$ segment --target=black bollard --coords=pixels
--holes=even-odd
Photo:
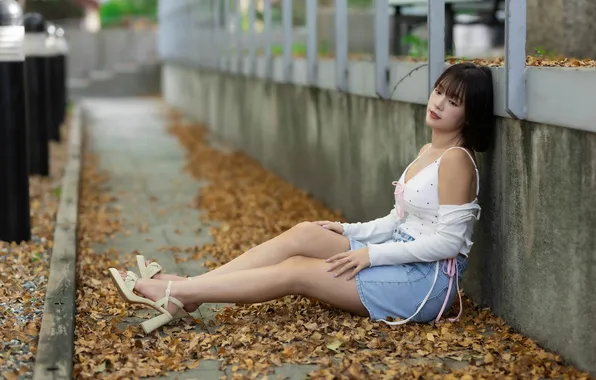
[[[48,176],[50,172],[49,154],[48,123],[49,94],[46,82],[48,80],[46,50],[45,44],[46,38],[45,24],[43,16],[38,13],[26,13],[24,17],[25,34],[24,51],[26,59],[25,65],[27,92],[28,118],[28,140],[29,174],[36,175]]]
[[[57,27],[55,35],[56,35],[56,47],[60,54],[58,56],[58,81],[60,97],[59,98],[60,106],[59,117],[58,119],[61,126],[65,124],[68,101],[68,75],[67,68],[68,44],[65,35],[64,29],[60,27]]]
[[[54,24],[46,21],[46,30],[47,34],[46,45],[48,62],[49,78],[50,110],[50,115],[51,125],[49,131],[49,136],[50,140],[59,142],[61,139],[60,128],[61,124],[60,119],[60,111],[61,103],[59,90],[60,86],[58,82],[60,80],[59,75],[59,65],[60,53],[57,47],[55,34],[56,28]]]
[[[0,240],[15,242],[29,241],[31,237],[31,231],[27,150],[27,127],[24,65],[25,59],[23,51],[24,28],[22,24],[22,11],[19,3],[13,0],[0,0]]]

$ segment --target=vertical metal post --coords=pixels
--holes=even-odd
[[[184,35],[186,38],[181,38],[182,45],[180,47],[183,51],[182,56],[191,62],[196,58],[196,60],[200,67],[206,67],[206,43],[204,27],[199,18],[199,13],[195,11],[194,7],[191,8],[189,3],[187,3],[179,10],[182,12],[180,26],[182,30],[179,29],[177,35]],[[184,29],[189,30],[188,34],[183,32]],[[194,50],[195,46],[196,42],[196,51]]]
[[[429,95],[433,91],[435,82],[444,70],[445,60],[445,0],[433,0],[428,2],[428,49]]]
[[[59,58],[58,83],[60,87],[59,108],[59,121],[61,125],[65,123],[68,100],[68,95],[67,80],[68,76],[67,65],[67,58],[69,50],[68,45],[63,28],[59,27],[56,31],[56,43],[57,49],[60,53]]]
[[[201,28],[199,20],[195,20],[195,14],[192,9],[187,9],[189,4],[183,4],[180,10],[180,22],[178,26],[177,34],[184,36],[177,41],[179,44],[179,55],[186,61],[191,60],[196,57],[199,67],[203,67],[203,57],[205,49]],[[186,34],[181,31],[185,29],[189,31]],[[187,48],[185,50],[185,44]]]
[[[236,50],[237,66],[237,73],[242,75],[243,69],[243,55],[244,57],[243,48],[243,40],[244,34],[243,36],[242,21],[242,13],[241,9],[242,1],[240,0],[236,0],[236,30],[237,46]]]
[[[50,95],[48,86],[49,80],[46,48],[45,21],[42,15],[38,13],[28,13],[24,15],[25,37],[24,44],[27,97],[28,120],[27,124],[29,169],[29,174],[35,175],[48,176],[50,172],[49,151],[49,140],[48,135],[50,127],[50,122],[48,112],[50,105]]]
[[[214,40],[215,22],[214,5],[213,1],[209,1],[208,4],[209,13],[210,17],[203,21],[206,25],[205,31],[205,35],[207,47],[206,49],[207,53],[207,63],[208,67],[212,69],[216,67],[215,65],[216,57],[216,46]]]
[[[255,21],[256,23],[256,0],[249,0],[248,16],[249,38],[249,46],[250,68],[250,74],[254,76],[256,73],[257,62],[256,64],[257,56],[257,39]]]
[[[61,137],[60,124],[58,120],[59,111],[58,96],[58,85],[56,81],[58,68],[57,67],[60,53],[57,48],[55,34],[56,28],[54,24],[46,21],[46,33],[47,31],[46,45],[48,56],[48,64],[49,76],[48,74],[50,97],[50,105],[49,109],[50,117],[50,121],[49,138],[54,141],[59,142],[61,141]]]
[[[212,19],[210,23],[211,28],[210,39],[211,45],[210,54],[212,57],[212,66],[214,70],[220,70],[220,56],[221,46],[219,42],[220,13],[219,10],[219,0],[211,1],[211,11]]]
[[[393,6],[393,23],[394,21],[393,28],[393,35],[394,39],[393,46],[393,55],[401,55],[402,40],[401,42],[402,31],[401,14],[401,6]]]
[[[223,21],[222,26],[223,44],[224,48],[223,53],[223,67],[224,71],[230,71],[231,69],[230,65],[231,59],[231,48],[232,48],[230,32],[229,31],[229,12],[230,14],[229,0],[223,0]]]
[[[389,97],[389,18],[388,12],[389,8],[389,4],[388,0],[376,0],[375,7],[375,65],[376,87],[376,92],[379,97],[386,99]]]
[[[348,13],[347,0],[335,0],[335,30],[336,52],[336,86],[339,91],[347,91],[349,78],[348,63]]]
[[[526,5],[526,0],[506,0],[506,7],[505,39],[506,47],[505,61],[506,77],[506,94],[505,111],[512,117],[516,119],[523,119],[527,116],[526,93],[526,14],[527,10]]]
[[[19,243],[31,239],[31,231],[27,146],[27,120],[25,74],[25,58],[23,50],[24,31],[22,10],[16,0],[0,1],[0,136],[0,151],[2,155],[0,162],[0,240]]]
[[[313,86],[317,84],[318,74],[318,41],[317,20],[318,0],[307,0],[307,12],[306,10],[308,38],[307,39],[307,84]]]
[[[264,53],[266,64],[266,72],[268,76],[272,76],[273,71],[272,48],[271,26],[272,20],[271,4],[271,0],[264,0],[264,15],[263,13],[264,21],[264,28],[263,32],[264,38]]]
[[[293,30],[292,13],[292,0],[283,0],[282,5],[283,38],[283,73],[284,81],[291,82],[292,78],[292,47],[293,43],[292,34]]]

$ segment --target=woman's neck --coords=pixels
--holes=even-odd
[[[451,132],[445,132],[433,130],[431,140],[431,147],[438,150],[447,149],[451,147],[460,145],[460,136],[461,136],[459,131]]]

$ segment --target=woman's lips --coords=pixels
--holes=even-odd
[[[431,110],[429,110],[429,113],[432,119],[439,120],[440,118],[436,113]]]

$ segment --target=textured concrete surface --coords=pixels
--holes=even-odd
[[[579,58],[596,58],[596,25],[593,21],[596,16],[596,3],[592,0],[527,0],[527,30],[528,36],[526,45],[528,54],[535,54],[538,48],[546,51],[547,55],[551,54]]]
[[[197,275],[206,271],[198,261],[189,260],[185,263],[175,263],[175,254],[183,257],[184,253],[174,253],[170,250],[158,250],[164,247],[186,248],[209,243],[213,240],[208,232],[211,222],[199,222],[200,212],[192,207],[192,203],[200,187],[205,186],[207,182],[197,181],[181,170],[186,163],[183,150],[175,138],[166,132],[166,124],[160,103],[154,99],[123,99],[85,99],[84,105],[88,135],[88,148],[98,157],[100,169],[109,173],[108,189],[118,198],[112,206],[120,208],[124,227],[132,232],[129,236],[119,235],[106,243],[94,247],[95,252],[103,252],[107,249],[115,248],[123,259],[139,252],[147,257],[158,260],[166,272],[187,275]],[[231,376],[231,371],[219,369],[219,361],[202,361],[197,369],[183,373],[172,373],[167,378],[208,380]],[[278,369],[270,378],[303,379],[313,366],[287,365]],[[224,305],[208,304],[202,306],[194,315],[207,323],[213,319],[214,310]],[[123,325],[142,322],[141,318],[130,318]]]
[[[140,62],[153,63],[157,62],[157,52],[156,30],[144,30],[136,31],[131,29],[117,28],[104,29],[96,33],[84,31],[74,28],[67,28],[65,34],[69,47],[68,62],[69,78],[88,78],[93,71],[100,70],[114,70],[119,64]]]
[[[465,291],[478,302],[489,307],[515,328],[535,339],[544,347],[556,351],[582,369],[596,373],[596,295],[593,291],[593,279],[596,272],[596,241],[593,231],[596,224],[596,135],[555,126],[500,119],[496,134],[497,144],[493,151],[480,155],[482,219],[477,229],[469,267],[464,283]],[[167,102],[208,125],[212,131],[251,155],[267,168],[326,202],[332,208],[341,209],[350,220],[368,220],[386,214],[392,205],[392,183],[415,156],[421,145],[430,140],[430,131],[424,124],[424,106],[395,102],[389,102],[331,91],[287,85],[166,65],[162,77],[162,88]]]
[[[117,98],[121,97],[140,96],[156,96],[160,94],[161,74],[161,68],[159,64],[148,64],[146,65],[132,65],[128,66],[126,71],[114,72],[116,71],[95,72],[93,76],[83,80],[71,79],[69,82],[69,97],[73,100],[92,97],[113,97]]]

